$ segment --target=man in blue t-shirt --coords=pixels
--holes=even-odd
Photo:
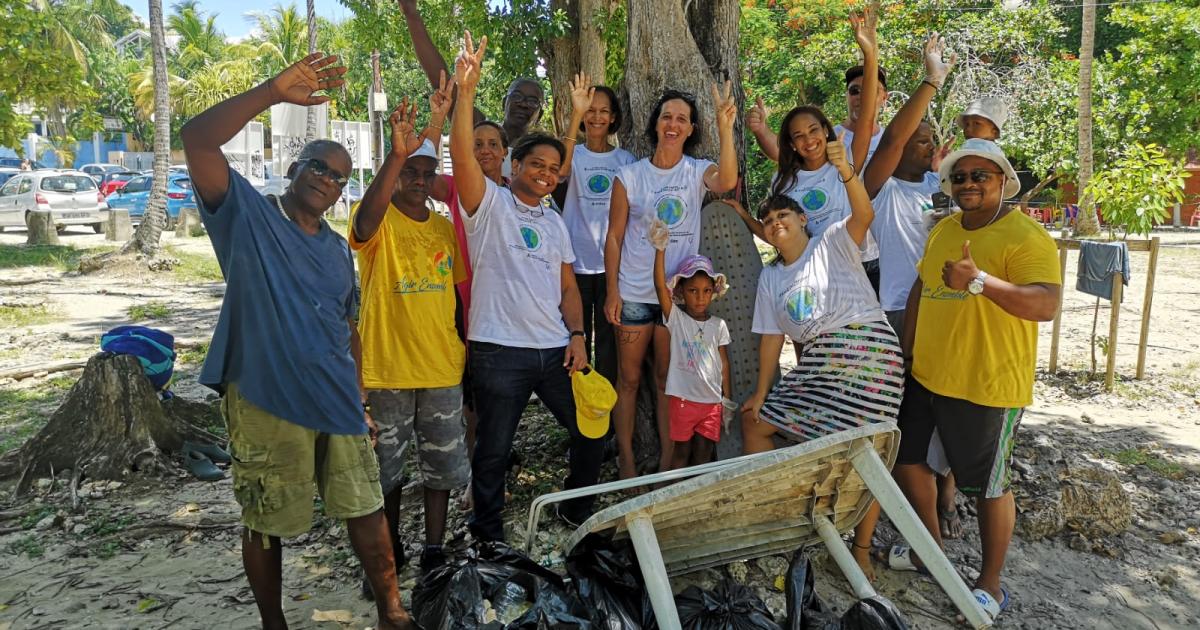
[[[329,516],[346,520],[348,533],[376,597],[380,628],[415,628],[400,600],[390,538],[387,531],[377,462],[372,447],[373,431],[360,379],[361,350],[354,320],[357,308],[353,264],[346,241],[326,224],[321,215],[338,199],[351,171],[351,157],[341,145],[324,139],[308,143],[286,173],[292,182],[279,199],[261,196],[243,177],[231,170],[220,148],[257,115],[278,102],[312,106],[329,100],[315,92],[340,87],[345,68],[319,53],[304,58],[265,83],[210,108],[187,123],[181,133],[193,186],[228,289],[199,381],[221,392],[233,459],[234,494],[243,511],[242,559],[265,628],[287,628],[281,604],[281,538],[297,536],[311,528],[314,479]]]

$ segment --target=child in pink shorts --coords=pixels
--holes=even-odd
[[[664,321],[671,337],[669,370],[665,389],[668,397],[668,411],[673,449],[670,468],[676,469],[711,461],[715,445],[719,441],[726,401],[730,390],[730,364],[727,351],[730,335],[725,321],[707,313],[712,300],[722,295],[728,288],[725,276],[715,272],[709,258],[694,254],[683,260],[668,282],[665,270],[665,248],[670,235],[666,225],[659,221],[650,230],[650,241],[657,248],[654,271],[655,286]]]

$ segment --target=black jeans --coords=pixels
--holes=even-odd
[[[570,435],[569,473],[564,485],[567,490],[597,484],[603,453],[603,440],[586,438],[578,431],[571,382],[564,366],[565,348],[539,349],[519,348],[472,341],[469,354],[478,417],[472,467],[472,483],[473,513],[469,527],[475,538],[481,540],[504,540],[502,513],[505,504],[504,491],[506,472],[514,437],[523,412],[533,391]],[[583,519],[590,514],[595,499],[589,497],[565,502],[562,510],[573,518]]]
[[[588,357],[594,368],[615,386],[617,375],[616,341],[614,329],[603,312],[607,297],[606,274],[577,274],[575,276],[579,288],[583,307],[583,326]]]

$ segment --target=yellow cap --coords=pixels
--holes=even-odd
[[[573,373],[571,378],[577,418],[577,425],[582,435],[589,438],[601,438],[607,434],[609,426],[609,415],[617,400],[617,394],[611,383],[589,366]]]

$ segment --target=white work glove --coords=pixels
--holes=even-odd
[[[722,401],[723,410],[722,417],[723,430],[728,433],[732,421],[736,416],[740,407],[738,403],[727,398],[723,398]]]

